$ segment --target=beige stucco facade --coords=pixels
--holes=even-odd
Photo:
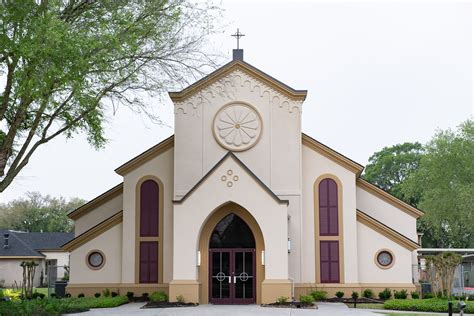
[[[64,246],[71,252],[71,280],[68,288],[71,293],[93,293],[106,287],[139,293],[163,290],[169,292],[171,301],[181,294],[188,301],[209,303],[209,262],[208,258],[209,230],[225,213],[237,213],[249,226],[257,243],[255,250],[256,292],[255,303],[271,303],[281,296],[296,296],[316,287],[326,288],[331,293],[339,289],[386,288],[414,288],[412,276],[412,254],[416,247],[416,220],[420,213],[385,193],[365,188],[359,177],[363,167],[302,133],[301,128],[302,105],[306,92],[292,89],[241,60],[237,59],[182,92],[170,94],[175,105],[175,135],[124,164],[115,171],[124,177],[122,184],[72,213],[76,224],[76,240]],[[319,213],[318,184],[325,179],[332,179],[338,186],[338,236],[319,236]],[[140,237],[140,187],[147,179],[159,184],[159,238]],[[139,282],[139,242],[148,240],[159,243],[158,282],[145,284]],[[339,283],[322,283],[320,273],[319,241],[338,241]],[[105,265],[93,271],[87,264],[87,255],[96,248],[105,254]],[[393,261],[389,268],[377,265],[376,254],[385,249],[392,255]]]

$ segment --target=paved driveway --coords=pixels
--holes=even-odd
[[[139,309],[144,303],[131,303],[115,308],[99,309],[95,309],[85,313],[73,314],[78,316],[121,315],[136,315],[149,316],[153,315],[166,316],[234,316],[301,316],[309,315],[328,316],[376,316],[381,314],[365,310],[349,309],[345,304],[335,303],[318,303],[318,310],[312,309],[299,309],[277,308],[261,307],[257,305],[243,305],[239,306],[223,305],[202,305],[195,307],[191,307],[148,309]]]

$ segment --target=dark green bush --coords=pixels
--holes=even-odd
[[[312,296],[310,295],[300,295],[299,300],[302,305],[312,305],[314,300]]]
[[[327,298],[327,292],[325,291],[319,290],[321,291],[313,291],[309,294],[313,297],[314,301],[319,301],[323,300]]]
[[[391,298],[392,294],[390,289],[388,288],[386,288],[378,294],[379,298],[382,300],[387,300]]]
[[[111,293],[111,297],[114,297],[119,296],[119,293],[118,293],[114,291],[112,292]]]
[[[34,292],[32,295],[32,299],[43,299],[45,298],[45,294],[37,292]]]
[[[344,292],[340,291],[337,291],[335,294],[337,298],[343,298],[344,296]]]
[[[110,291],[107,287],[106,289],[102,291],[102,295],[105,297],[110,297],[111,293],[110,295]]]
[[[79,295],[78,293],[78,298],[82,298],[85,297],[84,293],[80,293]]]
[[[384,304],[384,309],[411,311],[434,312],[447,313],[448,309],[448,300],[446,299],[431,298],[431,299],[418,300],[414,299],[407,299],[397,300],[399,299],[387,300]],[[467,307],[466,305],[465,313],[474,313],[474,302],[466,301]],[[457,313],[459,312],[458,304],[454,301],[453,308],[454,312]]]
[[[126,295],[129,299],[129,300],[133,298],[134,296],[134,292],[132,292],[128,291],[126,294]]]
[[[70,298],[71,296],[71,294],[70,293],[66,293],[65,296],[66,298]]]
[[[95,293],[94,296],[96,298],[98,298],[102,295],[99,293]]]
[[[352,291],[352,292],[351,296],[353,300],[357,300],[359,297],[359,293],[356,291]]]
[[[146,292],[142,294],[142,298],[147,299],[148,299],[149,295],[149,293],[146,293]]]
[[[419,292],[415,291],[411,291],[413,292],[410,292],[411,298],[414,299],[419,299],[420,295],[419,296]]]
[[[374,297],[374,294],[372,290],[370,289],[365,289],[362,294],[363,297],[368,298],[370,299]]]
[[[423,295],[423,299],[430,299],[434,298],[434,294],[432,293],[426,293],[424,294]]]
[[[158,292],[153,292],[150,296],[150,300],[154,302],[167,302],[168,300],[168,296],[165,292],[161,291],[156,291]]]
[[[408,295],[408,293],[406,289],[402,289],[404,290],[396,291],[395,289],[394,294],[394,298],[397,299],[407,299]]]

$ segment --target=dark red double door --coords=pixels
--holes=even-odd
[[[225,248],[214,248],[209,251],[209,302],[215,304],[251,304],[255,303],[255,286],[256,282],[255,267],[255,249],[241,248],[235,248],[231,249]]]

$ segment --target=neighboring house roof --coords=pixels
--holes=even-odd
[[[246,62],[238,59],[234,59],[220,68],[179,92],[169,92],[170,98],[175,102],[180,102],[192,95],[204,87],[209,85],[221,79],[233,71],[239,70],[259,80],[292,100],[304,101],[307,95],[307,90],[296,90],[269,75]]]
[[[61,245],[69,240],[73,239],[74,235],[73,233],[52,232],[43,232],[45,233],[35,232],[32,233],[7,230],[0,230],[0,236],[1,240],[0,245],[0,258],[43,258],[46,256],[39,251],[62,251]],[[8,247],[4,247],[4,235],[9,233],[8,243]]]
[[[222,157],[220,161],[203,176],[191,189],[178,200],[174,200],[173,203],[180,204],[190,196],[215,170],[229,157],[234,159],[254,180],[280,204],[289,204],[289,200],[282,200],[251,171],[240,159],[238,159],[234,153],[230,151]]]

